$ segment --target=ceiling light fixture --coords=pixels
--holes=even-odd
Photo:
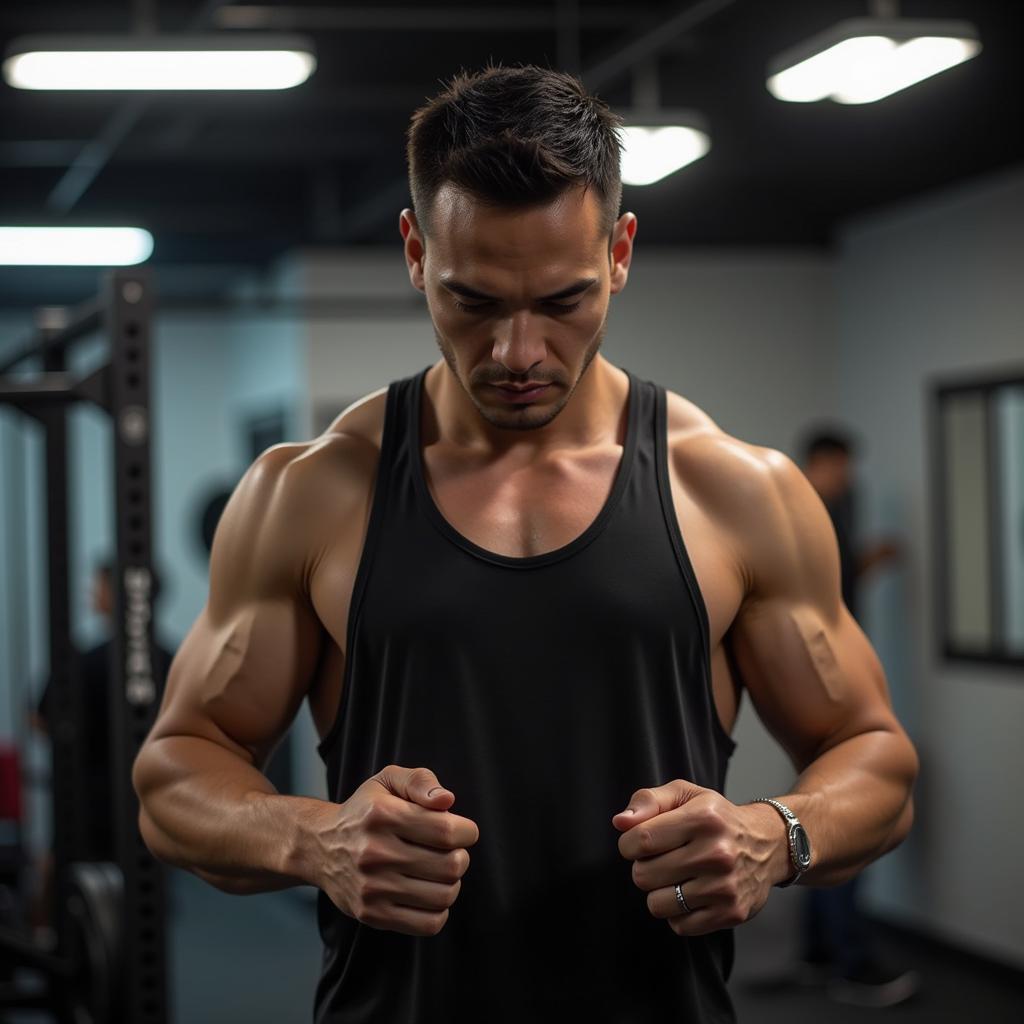
[[[280,90],[292,88],[307,80],[317,66],[313,42],[304,36],[256,33],[187,35],[143,34],[119,36],[57,35],[26,36],[13,40],[6,50],[2,73],[6,82],[15,88],[37,90]]]
[[[622,183],[630,185],[650,185],[677,171],[704,156],[710,150],[710,140],[699,118],[693,112],[665,110],[655,111],[620,111],[625,123],[622,129],[623,147],[620,166]]]
[[[620,175],[623,184],[641,186],[653,184],[704,156],[710,150],[710,141],[703,118],[696,111],[661,107],[657,59],[652,57],[632,67],[632,107],[616,110],[622,119],[621,138],[623,146],[620,161]]]
[[[767,89],[778,99],[790,102],[814,102],[825,99],[845,104],[860,104],[874,102],[976,56],[982,48],[975,25],[966,21],[899,18],[896,3],[875,1],[871,17],[845,20],[777,56],[769,63]]]
[[[135,265],[148,259],[153,250],[153,237],[147,230],[131,227],[48,227],[10,226],[0,228],[0,265],[17,266],[97,266],[106,267]]]

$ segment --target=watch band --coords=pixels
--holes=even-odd
[[[767,797],[759,797],[750,802],[764,802],[770,804],[781,814],[786,825],[788,844],[791,864],[794,868],[794,874],[788,878],[775,884],[781,888],[791,886],[800,878],[804,871],[800,866],[796,845],[794,826],[801,825],[796,815],[785,805],[773,798]]]

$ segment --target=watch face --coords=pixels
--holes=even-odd
[[[792,832],[794,841],[796,856],[800,865],[801,869],[805,869],[809,866],[811,858],[811,850],[809,840],[806,832],[802,825],[794,825]]]

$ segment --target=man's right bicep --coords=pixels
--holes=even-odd
[[[211,621],[208,608],[199,616],[171,663],[163,704],[151,738],[172,734],[198,735],[222,744],[262,767],[295,717],[313,677],[321,643],[318,624],[304,622],[304,615],[284,602],[257,601],[240,608],[228,620],[218,623]]]
[[[295,521],[294,496],[288,497],[286,476],[290,453],[286,450],[269,450],[257,460],[235,490],[218,525],[211,554],[209,599],[172,660],[162,707],[150,739],[173,734],[198,735],[230,748],[262,768],[295,716],[313,680],[323,641],[323,629],[302,586],[304,572],[301,525]]]

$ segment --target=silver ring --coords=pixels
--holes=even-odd
[[[692,909],[688,905],[683,894],[681,883],[677,883],[674,888],[677,901],[684,911],[688,913],[692,912]]]

